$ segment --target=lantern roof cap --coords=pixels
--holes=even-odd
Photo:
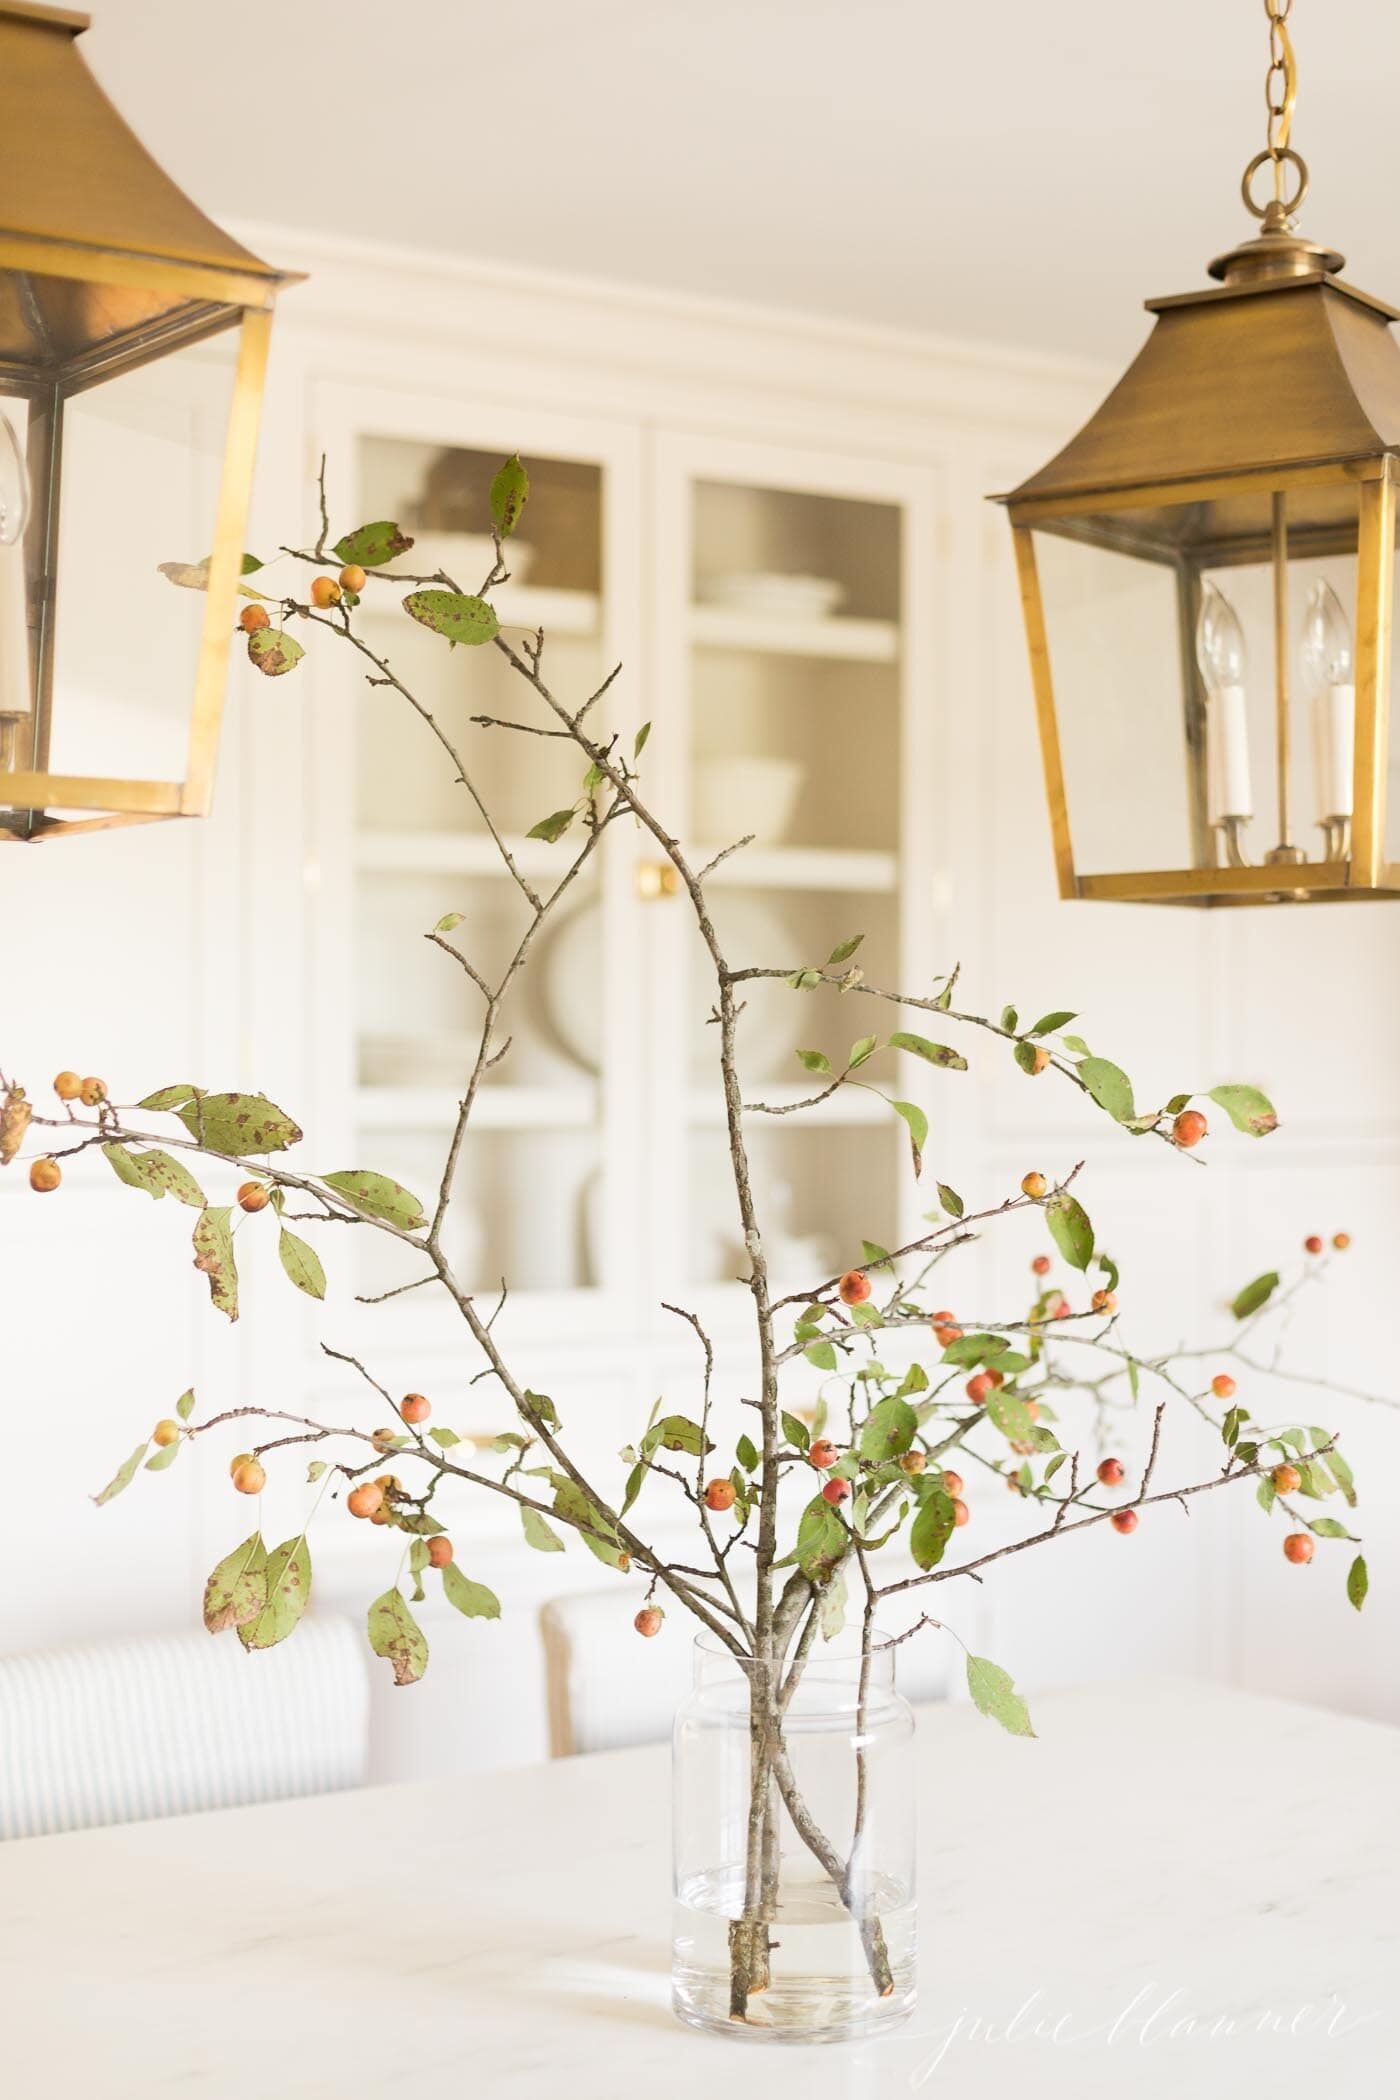
[[[1093,415],[1060,452],[1001,501],[1048,511],[1056,499],[1115,495],[1282,468],[1360,462],[1400,450],[1400,347],[1390,330],[1398,310],[1339,279],[1343,256],[1297,235],[1290,222],[1266,223],[1264,232],[1211,262],[1217,285],[1145,302],[1156,322],[1141,351]]]

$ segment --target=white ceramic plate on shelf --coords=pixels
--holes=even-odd
[[[602,1061],[604,987],[599,903],[592,898],[558,920],[542,940],[537,983],[541,1023],[556,1045],[585,1071],[597,1075]],[[730,953],[750,964],[789,964],[798,945],[786,917],[766,900],[742,891],[725,895],[720,913],[721,935]],[[755,1002],[740,1029],[743,1062],[751,1072],[771,1068],[787,1046],[793,1018],[781,1006]],[[712,1001],[698,977],[694,982],[693,1006],[696,1019],[696,1064],[704,1074],[715,1068],[714,1029],[703,1026]]]
[[[821,619],[834,613],[846,594],[840,580],[797,574],[758,571],[714,574],[699,578],[696,592],[701,603],[755,616],[788,618],[796,620]]]

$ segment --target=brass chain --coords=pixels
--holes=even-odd
[[[1251,190],[1252,178],[1267,162],[1271,171],[1274,203],[1267,209],[1272,222],[1285,221],[1301,202],[1309,183],[1306,164],[1291,145],[1291,132],[1297,94],[1297,68],[1288,22],[1294,0],[1263,0],[1269,27],[1269,62],[1265,77],[1266,147],[1249,162],[1242,185],[1244,201],[1255,217],[1265,218],[1265,209],[1255,204]],[[1285,164],[1294,168],[1297,186],[1291,199],[1284,196]]]

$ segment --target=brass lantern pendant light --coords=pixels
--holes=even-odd
[[[1400,313],[1339,279],[1344,257],[1298,234],[1293,216],[1308,187],[1307,167],[1290,142],[1297,81],[1287,0],[1268,0],[1267,143],[1246,168],[1241,189],[1260,231],[1209,265],[1216,287],[1147,302],[1156,324],[1136,361],[1070,444],[1009,496],[1060,895],[1073,898],[1212,904],[1400,896],[1400,842],[1387,834],[1387,766],[1400,446],[1400,349],[1390,327]],[[1255,202],[1255,181],[1266,171],[1267,202]]]
[[[208,221],[153,161],[97,86],[76,47],[89,18],[62,9],[0,0],[0,840],[36,840],[100,826],[206,814],[210,805],[274,297],[286,279]],[[161,557],[188,545],[209,549],[205,589],[173,594],[157,572]]]

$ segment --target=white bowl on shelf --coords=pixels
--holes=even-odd
[[[696,762],[693,792],[692,831],[702,842],[718,847],[750,834],[762,845],[781,844],[791,826],[807,771],[801,760],[750,755],[730,754]]]
[[[802,620],[827,618],[834,613],[846,595],[843,584],[836,579],[780,572],[755,571],[711,574],[698,579],[697,592],[700,603],[757,616]]]

